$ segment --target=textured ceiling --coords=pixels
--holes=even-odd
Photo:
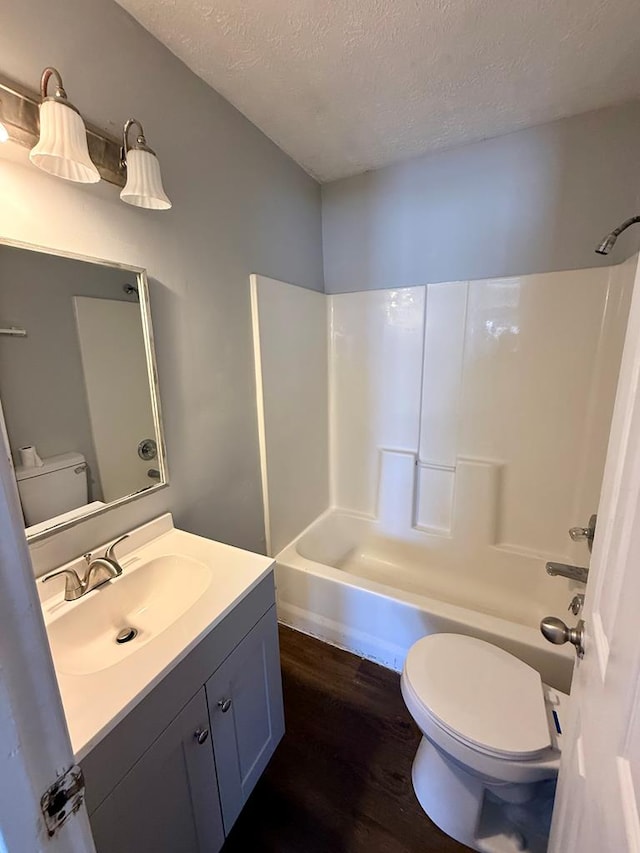
[[[118,0],[139,22],[320,181],[329,181],[430,151],[488,137],[640,96],[640,0],[312,0]]]

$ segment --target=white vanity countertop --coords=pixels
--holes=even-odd
[[[132,532],[117,550],[124,574],[109,584],[117,584],[130,573],[154,558],[171,556],[187,558],[184,568],[184,583],[189,584],[189,558],[212,569],[211,581],[192,606],[171,624],[137,649],[129,649],[117,663],[85,674],[69,674],[61,660],[56,660],[56,648],[52,645],[55,666],[75,758],[79,761],[127,715],[235,606],[270,573],[275,563],[272,559],[174,529],[171,516],[167,514]],[[100,588],[73,602],[66,602],[63,596],[64,580],[57,579],[44,585],[40,579],[38,585],[47,629],[71,608],[81,607],[90,596],[100,596],[107,587]],[[117,631],[122,625],[114,624],[114,644]],[[78,560],[65,566],[80,566]]]

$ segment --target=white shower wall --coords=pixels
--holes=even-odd
[[[328,507],[329,499],[327,304],[324,294],[253,274],[250,281],[262,484],[267,552],[275,555]]]
[[[491,559],[496,547],[528,561],[549,558],[586,561],[584,545],[571,543],[566,529],[586,521],[597,505],[635,266],[637,258],[615,267],[322,296],[262,277],[254,277],[254,335],[260,334],[256,344],[266,525],[273,555],[329,506],[380,519],[385,534],[411,542],[426,536],[441,559]]]
[[[330,428],[332,505],[372,515],[376,514],[380,469],[379,451],[383,448],[416,453],[419,437],[420,391],[424,326],[425,287],[359,292],[328,297],[330,325]]]
[[[330,381],[332,505],[383,519],[390,534],[401,537],[416,529],[472,547],[475,542],[533,555],[586,559],[583,545],[573,545],[566,534],[569,526],[585,523],[597,505],[635,266],[635,259],[616,267],[335,295],[330,297]]]

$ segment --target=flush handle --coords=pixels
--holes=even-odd
[[[540,624],[540,629],[544,637],[550,642],[557,645],[561,645],[570,642],[576,649],[576,653],[579,658],[582,658],[584,654],[584,621],[580,619],[575,628],[570,628],[560,619],[556,617],[550,616],[543,619]]]
[[[231,699],[222,699],[217,703],[220,710],[221,708],[222,713],[226,713],[230,710],[232,703]]]

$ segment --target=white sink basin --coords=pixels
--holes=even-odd
[[[129,532],[129,538],[118,547],[124,574],[73,602],[64,601],[64,577],[37,584],[75,758],[79,761],[141,701],[253,589],[272,572],[274,560],[174,528],[172,516],[167,513]],[[136,637],[121,645],[116,643],[117,634],[129,626],[137,631]],[[68,568],[83,572],[87,566],[80,556],[56,568]],[[108,543],[102,542],[90,550],[102,554]]]
[[[213,572],[204,564],[187,556],[165,555],[153,558],[136,566],[135,562],[123,570],[123,575],[93,591],[73,604],[66,602],[60,606],[60,613],[47,626],[49,640],[57,671],[71,675],[87,675],[113,666],[141,649],[170,626],[198,602],[211,583]],[[132,639],[122,644],[116,642],[117,635],[126,628],[133,628],[137,633]]]

